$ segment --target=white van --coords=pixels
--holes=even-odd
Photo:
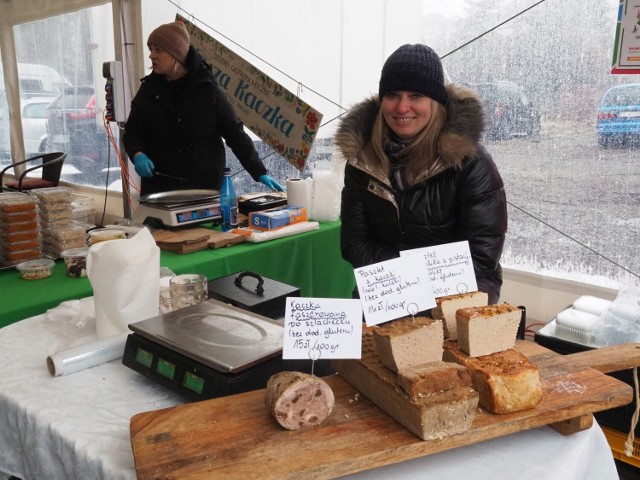
[[[25,147],[27,154],[38,153],[45,144],[45,136],[41,130],[46,130],[46,117],[42,117],[46,105],[42,105],[43,101],[49,103],[63,88],[71,85],[69,81],[54,69],[45,65],[18,63],[18,70],[20,90],[22,122]],[[0,160],[10,158],[10,145],[9,132],[10,132],[8,107],[4,84],[2,65],[0,64]]]
[[[21,97],[36,95],[57,95],[63,87],[72,85],[65,77],[49,66],[38,64],[18,63],[18,73]],[[0,90],[4,92],[4,78],[1,62],[0,65]]]

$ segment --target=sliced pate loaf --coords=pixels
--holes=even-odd
[[[444,344],[444,359],[465,366],[469,369],[474,389],[479,393],[479,402],[482,407],[495,414],[511,413],[534,408],[542,400],[542,385],[540,379],[538,367],[516,350],[511,349],[485,356],[472,357],[461,350],[456,342],[447,340]]]
[[[373,335],[381,363],[391,370],[397,373],[400,369],[407,368],[437,360],[442,360],[444,334],[442,321],[430,319],[426,317],[408,317],[389,322],[373,330]]]
[[[472,387],[471,377],[469,371],[466,367],[455,363],[440,361],[436,361],[410,368],[402,369],[398,372],[398,384],[408,396],[414,400],[431,395],[459,387]]]
[[[514,347],[521,316],[521,309],[506,303],[500,304],[458,309],[456,313],[458,344],[461,349],[471,356],[478,356],[487,355],[509,349]]]
[[[461,308],[480,306],[486,306],[488,303],[488,294],[485,292],[475,291],[464,293],[440,297],[435,299],[437,305],[430,311],[434,319],[440,319],[444,321],[444,332],[445,338],[457,340],[457,328],[456,311]]]

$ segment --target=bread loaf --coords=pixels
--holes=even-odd
[[[460,348],[471,356],[482,356],[509,349],[514,347],[521,316],[521,309],[506,303],[501,304],[458,309],[456,313],[458,344]]]
[[[445,338],[457,340],[457,328],[456,311],[462,308],[480,306],[486,306],[488,303],[488,294],[485,292],[475,291],[461,294],[457,294],[436,298],[436,306],[431,311],[433,318],[443,320],[444,324],[444,332]]]
[[[430,319],[426,317],[408,317],[386,323],[373,331],[376,346],[381,363],[391,370],[397,373],[399,370],[442,359],[443,348],[442,343],[444,338],[442,321]]]
[[[408,396],[414,400],[445,391],[460,387],[471,387],[472,385],[470,374],[467,368],[459,364],[441,361],[436,361],[410,368],[402,369],[398,372],[398,384]]]
[[[456,342],[447,340],[444,344],[444,359],[468,367],[474,388],[479,394],[479,404],[485,409],[495,414],[505,414],[534,408],[542,400],[542,385],[540,379],[538,367],[516,350],[511,349],[485,356],[471,357],[461,350]]]
[[[273,375],[268,381],[265,392],[265,402],[275,420],[283,427],[289,430],[295,430],[305,427],[319,425],[330,415],[335,401],[333,392],[327,383],[319,377],[299,372],[284,371]]]

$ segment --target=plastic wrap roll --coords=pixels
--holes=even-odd
[[[301,233],[320,228],[318,222],[302,222],[290,225],[274,230],[266,231],[262,232],[258,231],[254,231],[247,239],[248,242],[254,243],[258,243]]]
[[[57,352],[47,357],[46,361],[49,372],[52,376],[58,376],[67,375],[123,357],[126,340],[129,333],[122,333],[113,336],[98,340]]]
[[[287,202],[288,206],[297,207],[304,207],[307,212],[307,216],[310,217],[311,213],[313,182],[311,178],[304,179],[296,178],[286,180]]]

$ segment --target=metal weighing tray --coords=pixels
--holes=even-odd
[[[219,196],[219,191],[215,190],[197,189],[190,189],[188,190],[179,190],[155,193],[145,195],[140,198],[140,203],[153,204],[159,206],[170,207],[181,206],[187,204],[206,202],[214,200]]]

